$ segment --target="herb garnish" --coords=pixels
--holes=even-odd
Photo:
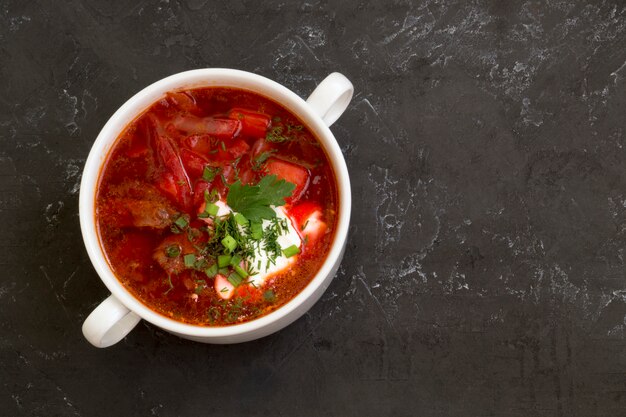
[[[204,271],[207,276],[207,277],[212,278],[216,276],[218,272],[218,264],[216,263]]]
[[[179,256],[181,252],[181,250],[180,246],[176,245],[169,245],[171,246],[167,246],[165,250],[166,255],[171,258],[174,258]]]
[[[267,132],[266,137],[266,141],[273,143],[282,143],[288,140],[288,138],[283,135],[283,127],[281,126],[275,126]]]
[[[173,223],[181,229],[183,229],[187,227],[189,223],[185,216],[179,216]]]
[[[276,212],[269,206],[281,206],[285,204],[285,198],[290,197],[295,188],[295,184],[288,182],[274,175],[270,175],[262,178],[257,185],[244,185],[239,180],[229,186],[230,187],[227,199],[227,203],[233,210],[242,214],[247,219],[254,222],[262,221],[264,219],[270,220],[276,217]]]
[[[167,277],[167,281],[169,285],[169,289],[168,290],[164,292],[164,294],[168,294],[174,287],[174,286],[171,280],[171,277],[168,273]]]
[[[196,260],[196,258],[195,254],[191,253],[189,254],[187,254],[183,256],[185,266],[189,268],[193,268],[195,264]]]
[[[204,289],[208,287],[206,281],[202,280],[196,280],[196,283],[197,285],[194,291],[196,295],[197,294],[201,294]]]
[[[241,276],[236,272],[234,272],[230,274],[227,279],[234,287],[238,287],[242,282],[243,280]]]
[[[221,168],[217,167],[212,167],[208,165],[204,167],[202,177],[205,181],[210,182],[212,182],[215,178],[217,174],[221,171]]]
[[[286,134],[283,126],[275,126],[267,132],[266,137],[266,141],[273,143],[281,143],[292,140],[296,139],[294,136],[294,132],[300,132],[305,128],[301,125],[294,125],[286,124],[287,129]]]
[[[272,154],[278,152],[275,150],[270,150],[268,151],[263,152],[256,157],[255,156],[254,161],[252,165],[252,168],[254,171],[258,171],[262,168],[262,164],[270,158]]]
[[[288,258],[298,254],[300,253],[300,251],[299,247],[295,245],[292,245],[282,250],[284,256]]]

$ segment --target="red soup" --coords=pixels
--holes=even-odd
[[[117,278],[136,297],[154,311],[182,322],[200,325],[221,326],[245,322],[267,314],[294,298],[310,281],[320,267],[329,251],[337,219],[337,188],[332,168],[320,143],[302,122],[282,106],[257,94],[231,88],[203,88],[170,93],[154,104],[128,126],[116,141],[101,171],[96,198],[96,217],[101,245]]]

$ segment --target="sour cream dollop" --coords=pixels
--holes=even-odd
[[[297,255],[288,258],[281,254],[275,257],[271,256],[269,252],[264,249],[263,244],[258,244],[256,247],[252,257],[250,259],[250,265],[257,274],[249,276],[249,281],[257,287],[261,287],[268,278],[284,270],[296,261]],[[277,207],[271,206],[275,213],[278,220],[285,220],[286,228],[276,239],[281,248],[284,249],[294,245],[301,249],[302,241],[296,229],[293,225],[293,221],[287,214],[283,207]],[[225,202],[220,200],[215,203],[219,209],[217,215],[220,217],[225,216],[232,212],[236,214]],[[269,220],[263,220],[262,227],[264,235],[273,222]]]

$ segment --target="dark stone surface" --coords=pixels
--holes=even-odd
[[[233,1],[106,2],[89,0],[68,2],[4,1],[0,6],[0,414],[4,416],[128,416],[132,415],[307,416],[626,416],[626,280],[624,269],[626,234],[626,9],[623,1],[574,2],[554,0],[546,2],[470,1],[316,2],[300,5],[281,2]],[[306,316],[279,333],[251,343],[229,346],[204,345],[183,340],[142,323],[123,342],[106,350],[93,349],[81,336],[80,324],[107,293],[88,260],[80,236],[77,201],[82,167],[94,138],[113,111],[138,90],[164,76],[187,69],[213,66],[250,70],[278,81],[305,97],[328,72],[341,71],[354,82],[357,93],[348,111],[333,129],[345,153],[353,181],[354,208],[349,247],[341,271],[321,301]]]

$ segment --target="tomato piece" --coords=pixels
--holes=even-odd
[[[220,143],[218,143],[217,152],[213,151],[209,156],[211,160],[220,162],[222,164],[231,161],[240,157],[244,155],[249,149],[249,145],[244,141],[240,139],[236,139],[233,141],[228,143],[224,141],[220,141]]]
[[[283,179],[296,185],[291,197],[285,200],[288,203],[294,203],[300,199],[308,187],[310,179],[310,175],[309,171],[306,167],[286,161],[274,158],[269,158],[265,164],[265,168],[269,175],[275,175],[279,178]]]
[[[180,153],[182,162],[185,168],[187,173],[192,177],[201,177],[203,173],[205,165],[206,165],[210,162],[206,158],[192,151],[183,148]]]
[[[306,201],[290,208],[288,213],[292,220],[296,229],[303,240],[303,246],[305,249],[313,247],[326,233],[328,229],[327,223],[323,220],[322,207],[317,203]]]
[[[295,223],[296,228],[300,230],[308,218],[318,212],[321,214],[322,209],[320,205],[315,202],[307,201],[293,206],[288,210],[288,214]]]
[[[164,239],[154,250],[152,257],[168,274],[178,274],[182,272],[186,269],[184,262],[184,254],[195,253],[195,249],[193,243],[189,241],[187,234],[179,234],[177,235],[171,235]],[[170,247],[173,248],[168,252]]]
[[[265,114],[248,110],[241,108],[234,108],[228,113],[229,118],[241,121],[242,126],[241,133],[244,135],[254,137],[262,137],[264,138],[271,122],[270,116]]]
[[[235,174],[236,174],[235,170],[232,165],[228,165],[224,167],[222,171],[222,176],[221,174],[220,179],[227,180],[225,181],[229,184],[224,184],[226,185],[230,184],[236,181]]]
[[[172,123],[175,128],[189,134],[207,134],[215,137],[219,139],[230,139],[236,136],[241,131],[241,122],[238,120],[207,117],[201,118],[193,116],[179,115],[173,119]]]

